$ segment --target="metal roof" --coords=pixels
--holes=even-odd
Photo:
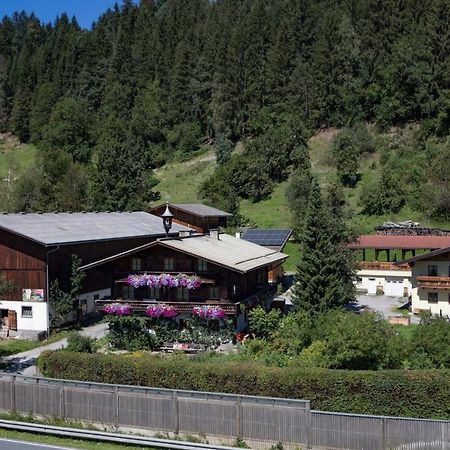
[[[16,214],[0,214],[0,227],[13,233],[27,238],[45,245],[66,244],[70,243],[152,236],[157,237],[166,236],[161,218],[145,212],[88,212],[86,213],[38,213]],[[176,234],[180,231],[190,230],[188,228],[174,223],[170,232]]]
[[[220,210],[216,208],[201,204],[180,203],[178,204],[169,204],[169,208],[173,206],[173,207],[199,216],[206,217],[231,217],[234,215],[227,212]]]
[[[242,232],[241,238],[247,241],[263,246],[277,250],[281,251],[285,245],[292,233],[292,229],[247,229]]]
[[[241,273],[245,273],[263,266],[269,266],[281,264],[289,256],[280,252],[272,250],[226,234],[220,234],[220,238],[208,235],[198,235],[182,238],[162,239],[130,250],[81,267],[80,269],[84,270],[92,268],[120,258],[127,255],[136,253],[156,245],[161,245],[186,254],[201,258],[213,263]]]
[[[390,235],[362,235],[354,242],[349,244],[348,247],[352,249],[389,249],[401,249],[405,250],[422,249],[438,249],[446,247],[450,247],[450,236],[414,236],[408,235],[404,236]]]

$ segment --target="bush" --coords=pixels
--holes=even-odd
[[[331,311],[318,318],[315,323],[315,339],[324,341],[326,345],[323,349],[323,358],[320,358],[319,366],[340,369],[367,370],[376,370],[382,368],[400,368],[402,364],[402,358],[392,358],[389,352],[391,348],[390,343],[395,337],[394,329],[379,315],[375,313],[367,313],[357,314],[338,311]]]
[[[96,340],[91,338],[87,336],[83,336],[77,333],[68,336],[68,343],[67,350],[73,352],[78,352],[93,353],[95,345]]]
[[[58,351],[44,354],[37,361],[42,374],[50,377],[108,383],[150,386],[154,387],[291,398],[310,399],[314,409],[339,412],[450,419],[450,370],[407,370],[357,371],[318,369],[291,366],[287,368],[268,367],[254,362],[228,362],[223,359],[196,360],[185,356],[159,357],[154,355],[126,356],[79,353]]]
[[[281,312],[278,310],[271,310],[270,312],[266,312],[263,308],[258,307],[250,311],[249,316],[249,330],[253,333],[258,337],[263,338],[270,338],[274,332],[278,329],[281,319]]]
[[[447,319],[437,316],[433,316],[429,313],[422,317],[422,321],[411,336],[409,357],[410,366],[414,368],[446,368],[450,367],[450,325]]]
[[[153,349],[156,344],[156,336],[150,333],[147,327],[147,318],[138,316],[126,316],[122,317],[114,316],[109,316],[109,324],[110,330],[108,334],[108,339],[113,348],[133,351],[134,350]]]

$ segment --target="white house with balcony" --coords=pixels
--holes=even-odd
[[[361,235],[353,242],[348,245],[349,248],[359,253],[361,260],[358,264],[356,286],[358,291],[370,295],[381,294],[394,297],[409,297],[412,293],[412,280],[413,276],[411,268],[408,264],[399,264],[397,260],[405,260],[407,253],[414,258],[417,253],[428,253],[432,250],[450,246],[450,236],[437,236],[395,235],[375,234],[373,235]]]
[[[412,311],[416,313],[427,310],[439,315],[450,316],[450,247],[446,247],[402,261],[396,264],[408,264],[412,270]]]
[[[411,279],[412,273],[410,267],[406,265],[397,266],[390,262],[367,261],[363,261],[358,264],[357,277],[357,282],[356,287],[358,291],[371,295],[381,294],[394,297],[409,297],[412,289]]]

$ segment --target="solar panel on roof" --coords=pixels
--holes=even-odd
[[[241,238],[248,241],[262,246],[279,247],[283,246],[289,237],[291,233],[291,229],[248,229],[243,232]]]

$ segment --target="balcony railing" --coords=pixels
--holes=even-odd
[[[409,271],[411,270],[408,264],[396,265],[390,262],[367,261],[359,261],[358,264],[358,270],[375,270],[398,271]]]
[[[450,277],[427,276],[419,276],[415,279],[417,279],[417,283],[419,288],[440,289],[450,289]]]
[[[214,300],[206,300],[203,302],[192,302],[188,301],[182,302],[176,302],[166,301],[168,302],[153,300],[96,300],[96,311],[102,311],[105,306],[112,303],[119,304],[127,304],[131,306],[134,311],[145,311],[149,305],[160,303],[175,307],[179,313],[192,313],[193,307],[201,307],[206,305],[219,306],[224,310],[225,314],[232,316],[236,316],[239,310],[239,303],[231,303],[226,301]]]

